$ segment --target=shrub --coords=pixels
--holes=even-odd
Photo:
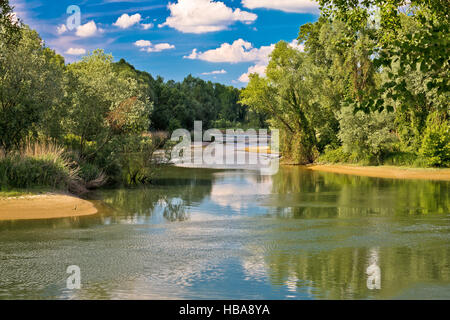
[[[419,152],[424,158],[428,166],[445,167],[450,166],[450,121],[441,119],[435,114],[431,114],[428,118],[427,122],[427,126],[425,130],[421,148]]]
[[[402,166],[416,166],[417,160],[418,158],[416,154],[409,152],[396,151],[396,152],[389,153],[383,160],[383,163],[387,165]]]
[[[343,147],[342,146],[335,149],[332,149],[332,147],[328,146],[325,149],[324,153],[319,156],[318,162],[338,163],[343,162],[349,162],[350,154],[344,151]]]
[[[398,140],[394,133],[394,114],[389,113],[385,110],[381,112],[374,112],[367,114],[361,111],[354,113],[351,107],[343,108],[339,116],[340,129],[338,136],[342,143],[345,152],[353,154],[358,160],[371,163],[376,162],[380,163],[384,155],[392,151],[394,144]]]
[[[20,152],[6,156],[0,157],[0,181],[2,189],[11,188],[50,187],[56,189],[69,189],[71,185],[77,181],[78,168],[71,168],[69,161],[63,155],[63,149],[53,144],[27,144],[25,148]]]

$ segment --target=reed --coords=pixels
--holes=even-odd
[[[67,190],[74,189],[79,193],[83,189],[78,176],[79,167],[64,156],[64,149],[56,144],[49,142],[27,142],[22,149],[13,153],[5,154],[0,155],[0,185],[2,190],[6,190],[10,188],[23,188],[48,187],[59,190]]]

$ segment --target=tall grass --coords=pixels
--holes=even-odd
[[[70,162],[64,155],[64,149],[53,143],[34,143],[28,142],[21,150],[7,155],[0,155],[0,185],[2,190],[6,190],[12,188],[24,188],[47,187],[59,190],[70,190],[79,193],[83,191],[82,186],[79,182],[78,171],[78,167]]]

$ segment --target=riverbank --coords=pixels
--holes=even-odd
[[[46,219],[83,216],[96,214],[98,212],[93,203],[74,196],[63,194],[49,194],[35,195],[28,195],[13,197],[0,197],[0,220]]]
[[[450,169],[419,168],[411,168],[388,166],[367,166],[345,165],[323,164],[317,164],[305,166],[306,169],[315,171],[319,171],[336,173],[354,175],[383,178],[402,179],[440,180],[445,181],[450,181]]]

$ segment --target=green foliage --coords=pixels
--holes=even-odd
[[[154,108],[150,116],[153,130],[171,130],[179,128],[193,129],[193,124],[195,120],[203,120],[203,128],[208,128],[213,127],[213,122],[220,120],[239,123],[244,123],[249,121],[247,118],[249,114],[246,106],[238,103],[240,90],[230,86],[226,86],[218,83],[207,82],[201,79],[189,75],[180,83],[171,80],[166,82],[160,77],[153,81],[151,85],[155,94],[154,101]]]
[[[123,134],[138,134],[149,128],[149,115],[151,104],[144,92],[140,91],[138,83],[136,79],[128,77],[124,73],[116,74],[113,69],[112,56],[106,54],[101,50],[96,50],[89,55],[84,57],[81,61],[68,66],[68,83],[67,90],[71,98],[68,106],[67,125],[66,130],[82,138],[78,149],[82,157],[90,157],[92,153],[88,154],[85,149],[86,142],[93,141],[97,143],[97,151],[111,141],[113,136]]]
[[[408,166],[410,167],[421,166],[417,164],[419,164],[421,160],[415,153],[398,151],[394,151],[386,155],[383,160],[383,164],[387,165],[400,166]]]
[[[62,189],[67,190],[72,182],[77,181],[77,170],[72,168],[70,163],[63,155],[63,150],[56,148],[45,148],[39,151],[11,154],[4,157],[0,157],[0,185],[4,188],[30,188],[38,186],[50,187],[54,189]]]
[[[439,118],[436,114],[432,114],[427,121],[427,126],[425,130],[420,153],[425,159],[428,166],[446,167],[450,166],[450,121]]]
[[[13,9],[10,5],[8,0],[0,0],[0,66],[3,67],[3,55],[5,51],[16,46],[20,38],[20,27],[21,21],[13,14]]]
[[[81,162],[79,165],[80,169],[78,173],[78,175],[83,181],[88,182],[98,179],[103,173],[103,169],[102,171],[96,164],[85,162]]]
[[[47,112],[61,101],[64,93],[62,87],[63,68],[57,61],[55,53],[42,45],[42,40],[37,33],[24,26],[21,30],[21,38],[16,48],[10,48],[3,53],[0,75],[0,146],[6,153],[15,148],[20,148],[26,136],[31,132],[35,132]]]
[[[328,146],[324,151],[318,158],[318,162],[333,163],[341,163],[349,162],[350,158],[350,154],[344,151],[344,148],[341,146],[335,149],[331,148],[331,146]]]
[[[153,157],[154,151],[162,146],[164,142],[157,137],[143,136],[130,136],[126,137],[122,137],[123,141],[116,141],[122,145],[121,151],[115,156],[119,161],[121,169],[121,182],[131,185],[141,183],[149,183],[155,175],[159,166],[155,161]]]
[[[339,115],[340,131],[338,136],[342,143],[345,152],[356,154],[357,158],[362,159],[370,159],[370,156],[374,156],[379,163],[382,159],[383,155],[392,150],[393,143],[397,141],[394,131],[394,115],[386,111],[378,112],[378,111],[368,114],[361,111],[354,113],[353,109],[349,107],[344,107]]]
[[[281,41],[275,47],[266,71],[267,76],[263,78],[256,74],[250,75],[250,82],[241,94],[241,103],[248,105],[255,111],[267,114],[270,118],[269,122],[272,127],[281,129],[280,142],[280,149],[283,154],[284,161],[304,164],[313,162],[317,156],[317,142],[316,133],[312,125],[314,118],[321,110],[316,108],[321,106],[313,103],[310,89],[313,82],[309,76],[310,64],[301,52],[291,47],[285,42]]]

